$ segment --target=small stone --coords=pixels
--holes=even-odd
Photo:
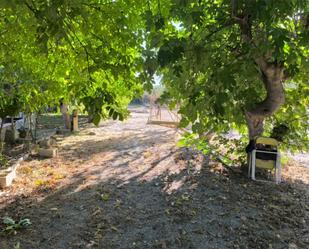
[[[239,218],[243,221],[246,221],[248,219],[244,216],[242,216]]]
[[[289,242],[288,249],[297,249],[298,248],[296,244],[292,242],[290,244]]]
[[[57,148],[52,148],[48,149],[40,148],[38,151],[39,156],[46,158],[52,158],[57,156],[58,152]]]

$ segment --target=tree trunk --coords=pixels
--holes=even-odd
[[[70,116],[68,112],[68,108],[66,104],[62,103],[60,107],[60,110],[62,114],[66,130],[67,129],[71,129],[71,123]]]
[[[273,53],[270,49],[268,52],[263,55],[259,54],[253,55],[253,59],[259,68],[261,75],[262,80],[267,93],[266,99],[259,103],[251,110],[246,110],[245,115],[249,132],[249,143],[246,148],[247,156],[247,161],[249,165],[249,153],[254,147],[254,139],[259,136],[261,136],[264,130],[264,122],[265,118],[272,116],[284,103],[285,99],[283,86],[282,84],[286,76],[284,70],[283,62],[279,63],[277,62],[269,63],[269,55]],[[252,24],[250,19],[250,15],[238,16],[234,16],[236,13],[232,13],[233,18],[235,22],[239,24],[243,42],[254,48],[255,51],[258,46],[258,41],[254,40],[251,28],[252,28]]]
[[[0,156],[2,154],[3,150],[3,139],[4,141],[3,137],[5,136],[2,136],[2,132],[4,123],[4,119],[1,119],[0,130]]]
[[[284,90],[282,84],[285,78],[284,72],[284,68],[283,63],[274,62],[270,63],[268,62],[269,58],[269,54],[273,54],[271,50],[263,55],[257,55],[253,57],[255,62],[259,68],[261,75],[262,80],[264,84],[267,94],[265,100],[259,103],[251,110],[246,111],[245,114],[249,131],[249,138],[251,142],[255,137],[259,136],[263,133],[264,123],[264,119],[274,114],[281,106],[285,102],[284,94]],[[252,24],[250,19],[250,15],[244,15],[243,17],[233,16],[234,21],[239,24],[243,42],[251,46],[255,49],[257,48],[256,42],[253,37],[251,27],[252,29]]]
[[[259,103],[251,110],[246,111],[245,114],[249,131],[249,140],[252,140],[258,136],[262,135],[264,128],[264,122],[265,118],[272,116],[284,103],[285,99],[284,95],[284,91],[282,83],[284,78],[283,67],[279,65],[269,64],[257,60],[257,64],[259,65],[262,72],[262,80],[264,84],[267,94],[266,99]]]

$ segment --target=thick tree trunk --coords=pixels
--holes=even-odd
[[[276,63],[278,62],[270,63],[268,62],[269,54],[272,54],[271,50],[263,55],[259,55],[253,56],[255,62],[259,68],[261,75],[262,80],[264,84],[267,94],[265,100],[257,104],[254,109],[246,111],[245,114],[248,126],[249,132],[249,138],[251,142],[256,136],[260,136],[263,132],[265,118],[266,118],[274,114],[281,106],[284,102],[284,92],[283,88],[282,83],[285,77],[284,72],[284,68],[283,63]],[[242,16],[233,16],[234,21],[239,24],[243,42],[251,46],[255,49],[257,48],[256,42],[253,37],[251,27],[252,29],[252,24],[250,19],[250,15],[244,15]]]
[[[62,114],[63,116],[64,121],[65,125],[65,128],[71,130],[71,126],[70,115],[68,113],[64,113]]]
[[[256,137],[262,135],[264,128],[264,122],[265,118],[272,116],[284,103],[285,99],[284,95],[284,91],[282,83],[284,78],[283,70],[282,66],[278,65],[268,64],[264,62],[257,60],[257,64],[260,66],[262,73],[262,78],[267,94],[265,100],[259,103],[251,110],[245,111],[246,118],[249,131],[249,139],[252,140]]]
[[[265,118],[271,116],[283,105],[285,100],[284,93],[283,85],[282,84],[285,78],[284,69],[283,63],[273,62],[275,63],[269,63],[269,58],[273,51],[270,50],[264,54],[259,54],[253,55],[253,58],[258,67],[260,71],[262,80],[267,93],[265,100],[259,103],[253,109],[245,111],[245,114],[249,132],[249,143],[246,148],[247,156],[247,161],[249,165],[249,153],[254,147],[254,140],[257,136],[261,136],[264,130],[264,122]],[[243,42],[254,48],[254,50],[257,50],[259,41],[254,39],[251,28],[252,28],[252,24],[250,19],[250,15],[236,16],[234,10],[232,15],[235,22],[239,24]]]

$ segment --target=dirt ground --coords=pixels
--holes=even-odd
[[[115,121],[104,122],[98,127],[88,127],[76,134],[58,139],[60,154],[56,159],[43,159],[32,157],[21,165],[18,172],[18,177],[12,186],[0,192],[0,217],[9,216],[16,220],[29,218],[32,225],[13,234],[1,233],[0,238],[0,248],[41,249],[99,248],[106,249],[164,249],[259,248],[263,249],[290,248],[309,248],[309,168],[301,167],[291,161],[284,169],[284,182],[279,185],[273,183],[255,182],[248,180],[243,174],[227,171],[215,162],[187,149],[178,148],[175,143],[179,135],[175,129],[152,125],[147,125],[148,110],[144,108],[132,108],[132,117],[123,123]]]

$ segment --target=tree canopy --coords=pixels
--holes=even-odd
[[[258,1],[225,0],[219,1],[192,1],[174,0],[169,1],[167,15],[161,14],[163,22],[161,26],[149,36],[150,43],[159,48],[158,55],[158,61],[167,89],[165,96],[181,105],[180,111],[183,117],[182,125],[193,124],[193,131],[197,133],[203,133],[208,131],[225,132],[235,129],[245,134],[249,130],[249,140],[262,134],[271,135],[283,140],[290,149],[308,148],[308,118],[309,88],[308,84],[309,60],[309,1]]]
[[[122,120],[127,114],[126,107],[131,99],[142,92],[142,87],[149,89],[154,73],[162,74],[166,92],[164,96],[169,99],[171,106],[179,102],[183,127],[191,123],[194,132],[202,134],[207,131],[224,132],[235,129],[244,134],[249,133],[249,139],[262,134],[280,136],[291,149],[308,147],[308,116],[309,30],[309,3],[305,0],[266,1],[262,0],[158,0],[154,1],[130,0],[93,0],[89,1],[81,0],[5,0],[0,2],[0,70],[1,98],[6,95],[5,85],[9,84],[22,101],[24,110],[32,111],[50,103],[56,103],[61,98],[76,102],[84,106],[89,113],[94,115],[94,120],[97,124],[101,118],[111,117]]]
[[[94,115],[94,120],[97,124],[101,118],[108,117],[123,119],[126,114],[126,106],[132,97],[141,93],[141,80],[138,73],[141,69],[142,63],[141,54],[142,42],[142,23],[139,17],[142,9],[137,7],[138,1],[83,1],[79,0],[69,1],[48,1],[44,0],[30,1],[1,1],[0,7],[1,11],[1,24],[0,28],[1,42],[1,71],[2,75],[1,84],[16,84],[26,106],[40,107],[50,103],[58,103],[60,97],[84,105],[87,111]]]

